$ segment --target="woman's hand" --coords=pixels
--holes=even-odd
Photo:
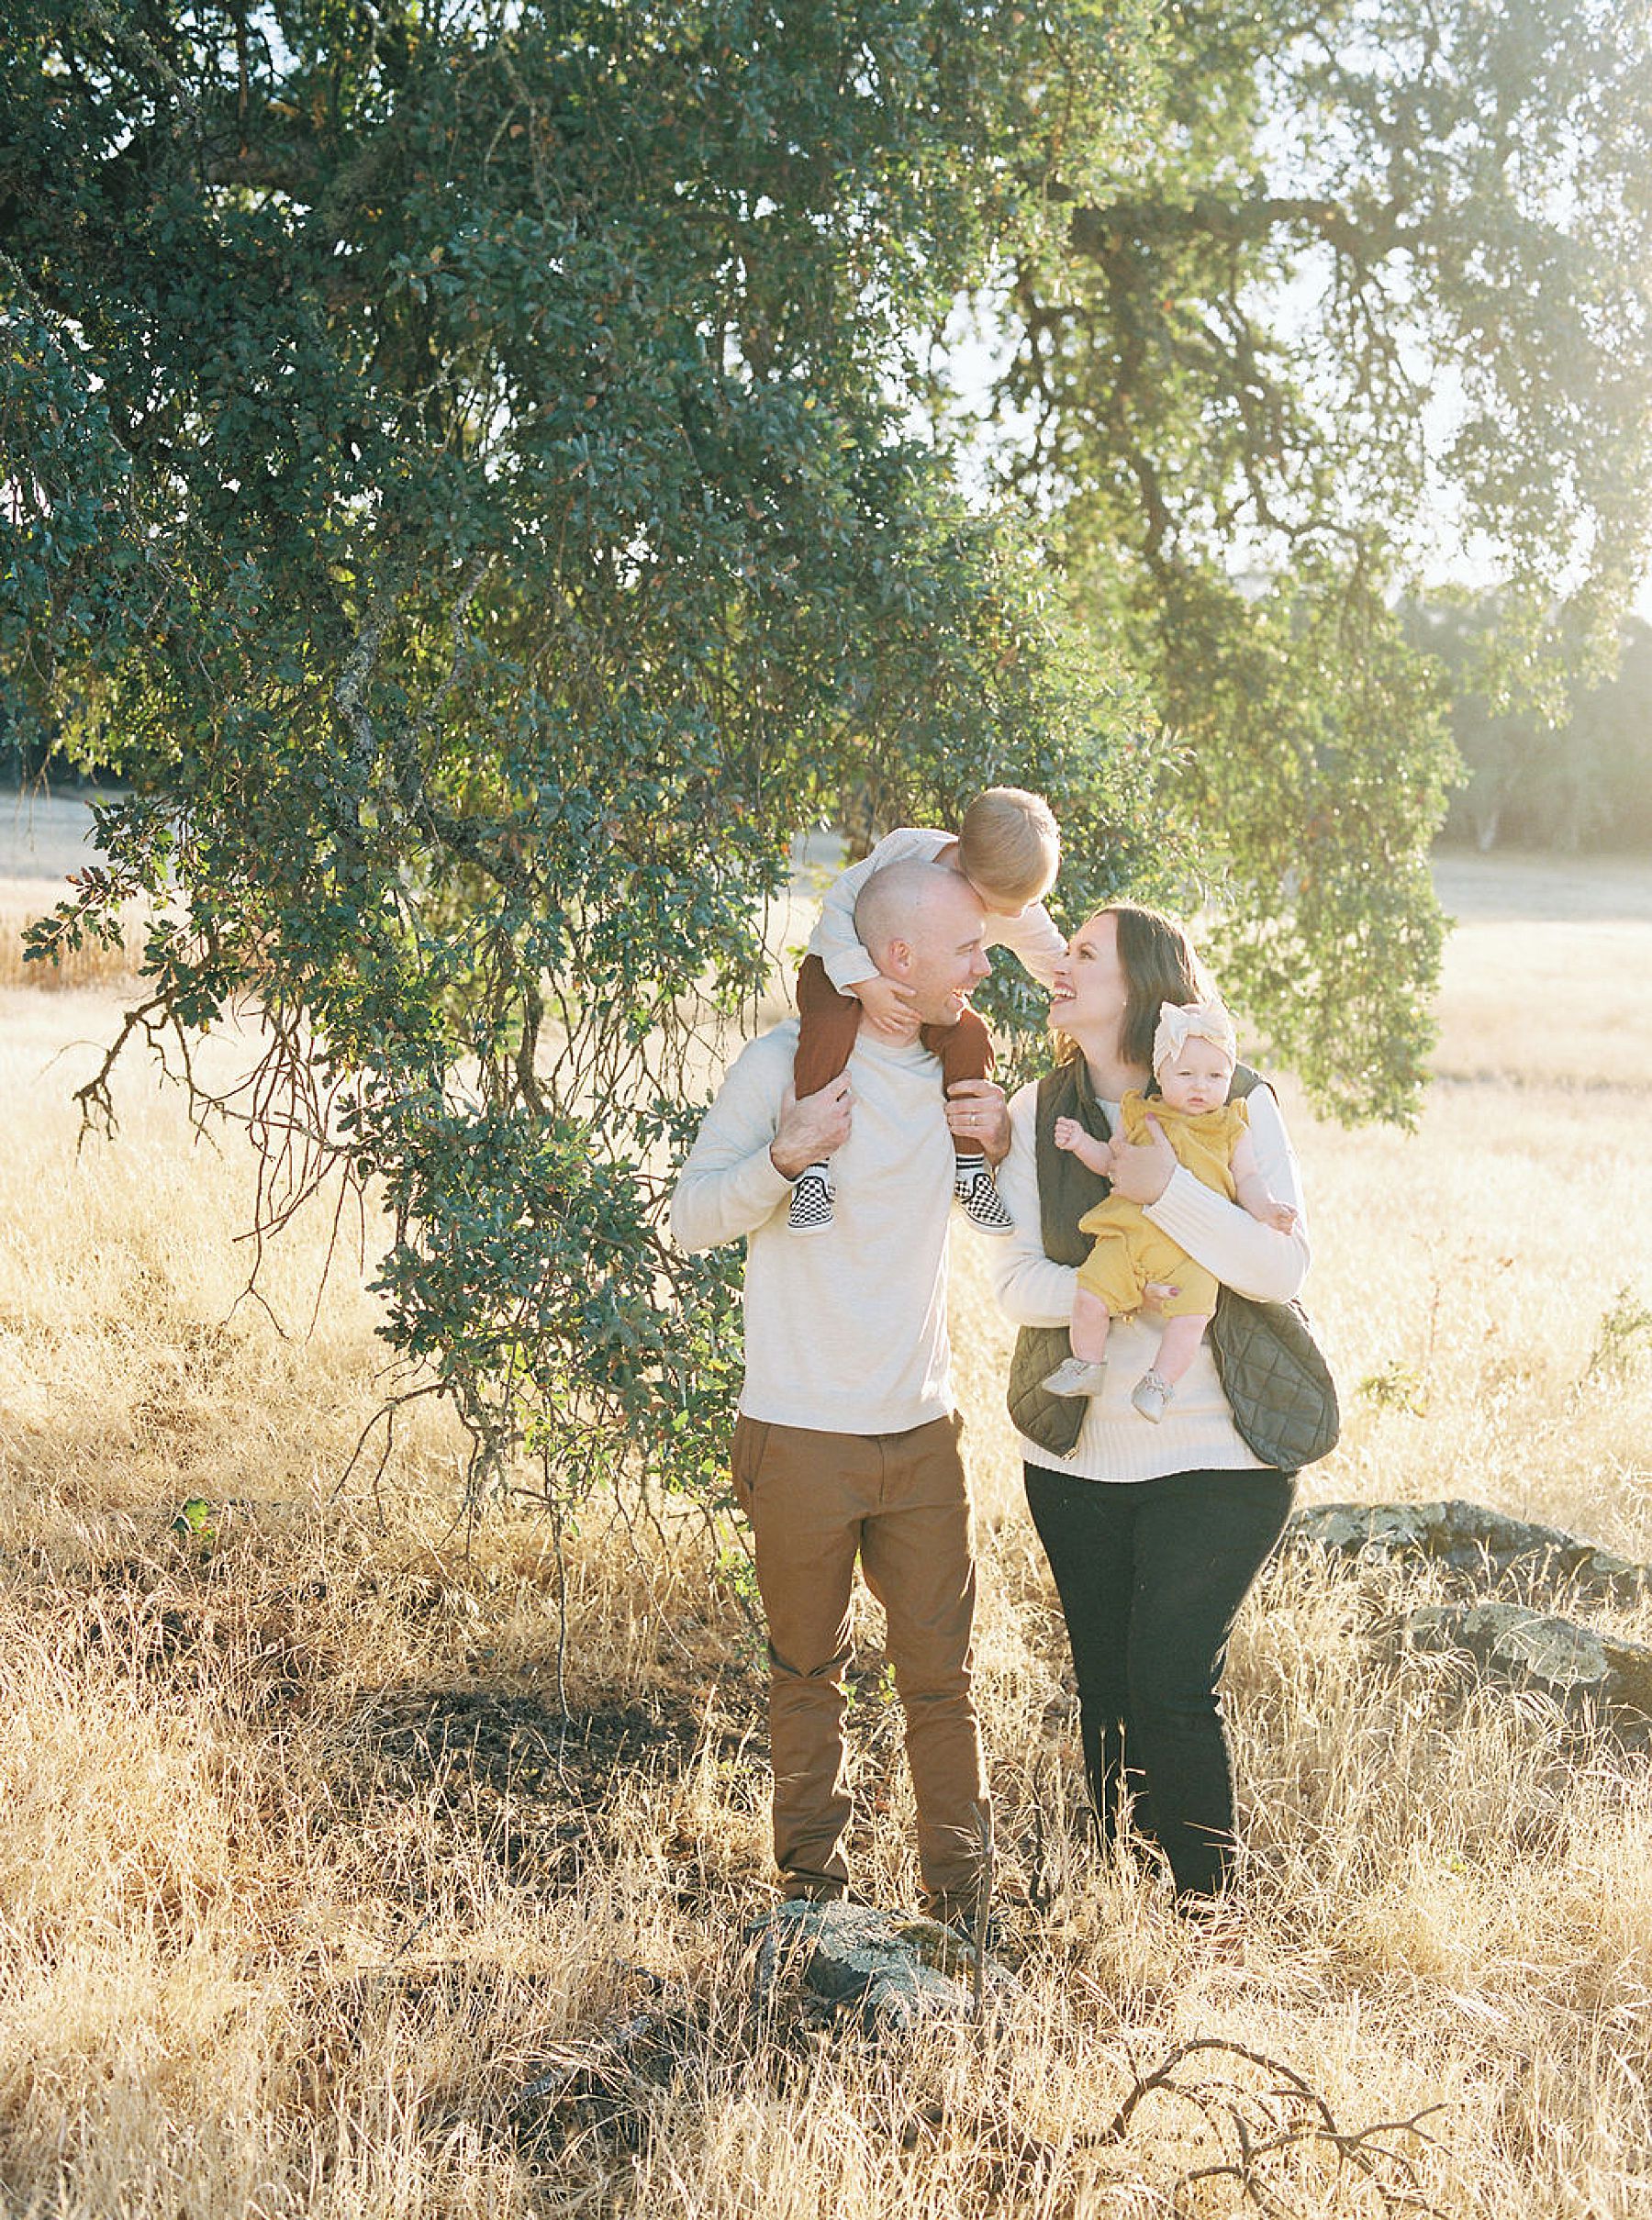
[[[1144,1206],[1157,1201],[1165,1192],[1177,1167],[1177,1157],[1156,1120],[1149,1113],[1144,1121],[1151,1139],[1137,1145],[1119,1135],[1111,1144],[1109,1175],[1115,1193]]]
[[[945,1117],[954,1141],[970,1148],[979,1148],[990,1164],[997,1166],[1008,1154],[1010,1143],[1010,1129],[1004,1089],[990,1080],[959,1080],[949,1086]]]

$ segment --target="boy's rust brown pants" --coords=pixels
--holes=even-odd
[[[753,1529],[758,1580],[768,1624],[775,1852],[788,1895],[836,1895],[849,1879],[843,1846],[852,1813],[842,1731],[852,1588],[856,1556],[887,1621],[887,1648],[906,1720],[906,1745],[917,1806],[919,1865],[925,1897],[966,1898],[978,1883],[989,1812],[971,1682],[971,1636],[976,1589],[967,1489],[954,1418],[941,1419],[902,1434],[863,1435],[819,1432],[755,1421],[742,1415],[731,1445],[734,1489]]]
[[[858,999],[836,990],[819,956],[808,955],[795,983],[800,1029],[794,1064],[794,1090],[799,1099],[817,1091],[845,1070],[854,1048],[864,1010]],[[943,1091],[957,1081],[988,1078],[994,1067],[994,1053],[988,1030],[977,1013],[966,1005],[956,1023],[949,1026],[927,1024],[921,1028],[921,1043],[942,1061]],[[959,1142],[955,1145],[958,1154],[968,1154],[975,1144]]]

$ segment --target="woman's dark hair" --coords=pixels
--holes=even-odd
[[[1154,1041],[1163,1003],[1182,1005],[1207,998],[1212,989],[1184,925],[1155,909],[1128,902],[1109,903],[1101,913],[1115,917],[1119,958],[1128,984],[1128,998],[1118,1046],[1122,1061],[1152,1071]]]

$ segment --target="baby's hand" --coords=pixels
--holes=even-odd
[[[1108,1173],[1110,1159],[1110,1144],[1093,1137],[1080,1122],[1071,1118],[1064,1117],[1056,1119],[1054,1129],[1054,1137],[1057,1146],[1077,1155],[1089,1169],[1104,1176]]]
[[[911,1025],[915,1016],[911,989],[878,974],[855,983],[848,989],[861,1003],[876,1030],[904,1033]]]
[[[1289,1234],[1294,1231],[1298,1222],[1299,1214],[1295,1208],[1286,1203],[1275,1200],[1267,1205],[1264,1222],[1274,1230]]]

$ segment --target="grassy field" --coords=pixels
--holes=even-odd
[[[456,1527],[458,1440],[428,1405],[412,1408],[379,1487],[340,1476],[384,1389],[362,1247],[343,1244],[316,1305],[328,1225],[303,1225],[266,1260],[262,1304],[242,1300],[250,1170],[234,1147],[191,1147],[178,1103],[136,1075],[122,1083],[120,1139],[79,1152],[69,1099],[119,1008],[107,987],[50,993],[0,985],[0,1641],[8,1693],[0,1782],[0,2203],[41,2219],[318,2214],[351,2220],[474,2214],[777,2216],[1206,2214],[1253,2208],[1232,2176],[1192,2177],[1236,2152],[1188,2100],[1151,2093],[1108,2136],[1131,2089],[1184,2044],[1222,2041],[1299,2074],[1344,2132],[1427,2115],[1351,2150],[1323,2133],[1256,2160],[1256,2189],[1292,2213],[1652,2215],[1652,1799],[1644,1756],[1391,1640],[1392,1617],[1428,1580],[1276,1566],[1241,1625],[1228,1683],[1248,1821],[1253,1932],[1237,1963],[1189,1936],[1141,1872],[1098,1864],[1076,1832],[1076,1744],[1060,1627],[999,1407],[1008,1336],[987,1300],[979,1251],[961,1233],[954,1315],[980,1520],[980,1683],[1006,1871],[1039,1901],[1006,1919],[1024,1994],[982,2040],[957,2032],[878,2051],[752,2016],[742,1920],[769,1897],[760,1679],[751,1636],[703,1541],[591,1518],[570,1545],[564,1596],[547,1524],[523,1508]],[[1639,1122],[1652,1109],[1652,873],[1471,858],[1442,867],[1454,911],[1435,1080],[1419,1132],[1342,1134],[1287,1101],[1306,1177],[1317,1262],[1309,1294],[1345,1390],[1345,1442],[1307,1480],[1316,1499],[1468,1496],[1652,1558],[1652,1199]],[[881,1902],[911,1901],[908,1795],[869,1604],[854,1682],[860,1884]],[[520,2094],[538,2069],[646,2010],[661,2034],[604,2097],[556,2110]],[[1257,2137],[1294,2119],[1277,2073],[1226,2050],[1195,2053],[1179,2076],[1222,2081]],[[564,1605],[571,1727],[559,1721],[555,1659]],[[173,1531],[188,1498],[205,1499],[209,1534]],[[1652,1639],[1652,1615],[1619,1610],[1616,1625]]]

